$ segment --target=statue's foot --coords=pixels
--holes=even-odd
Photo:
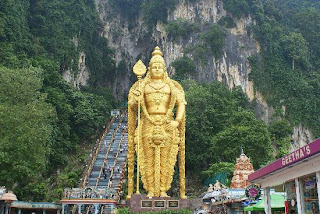
[[[187,199],[187,196],[183,194],[183,195],[180,196],[181,199]]]
[[[169,197],[166,192],[161,192],[160,195],[160,197]]]
[[[147,197],[154,197],[154,193],[152,192],[148,192]]]

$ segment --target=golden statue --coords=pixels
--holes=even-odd
[[[138,76],[138,81],[131,87],[128,97],[128,194],[127,198],[130,199],[133,192],[134,158],[135,152],[137,155],[137,187],[136,193],[139,193],[139,172],[140,170],[143,187],[147,193],[147,197],[168,197],[166,192],[170,189],[173,178],[174,169],[177,159],[178,151],[179,153],[179,168],[180,198],[185,200],[185,107],[186,103],[183,89],[180,84],[168,77],[165,62],[160,48],[156,47],[152,54],[147,73],[144,79],[140,78],[146,73],[146,68],[140,59],[133,68],[134,73]]]

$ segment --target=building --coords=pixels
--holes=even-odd
[[[270,195],[270,188],[273,188],[281,190],[285,190],[287,195],[285,204],[287,213],[294,212],[300,214],[319,214],[320,201],[319,197],[320,191],[320,139],[318,139],[313,142],[287,155],[249,175],[249,181],[252,183],[259,183],[264,190],[265,210],[266,214],[271,214]]]

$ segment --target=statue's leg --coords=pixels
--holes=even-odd
[[[152,147],[151,146],[149,142],[148,137],[144,137],[146,138],[143,138],[143,159],[144,165],[141,169],[141,171],[143,171],[142,177],[143,176],[142,180],[144,183],[144,187],[147,192],[147,197],[153,197],[154,195],[154,172],[155,174],[154,165],[154,157],[155,153],[154,152],[154,148]]]
[[[174,167],[176,163],[177,159],[178,149],[178,145],[173,145],[170,147],[170,151],[169,153],[170,157],[168,163],[169,161],[168,175],[167,175],[168,177],[166,185],[166,191],[167,191],[171,188],[171,184],[173,180],[174,171]]]
[[[174,169],[175,164],[177,159],[178,147],[177,143],[172,141],[173,137],[174,136],[170,136],[168,143],[165,147],[161,148],[162,149],[161,154],[161,183],[160,188],[161,194],[164,198],[165,197],[167,196],[166,192],[171,188],[171,184],[173,179]]]
[[[179,174],[180,192],[180,198],[182,199],[186,199],[185,184],[185,145],[184,136],[182,136],[182,139],[179,145]]]
[[[128,192],[127,199],[130,199],[132,194],[133,194],[133,189],[134,183],[133,185],[134,169],[134,155],[135,151],[134,150],[134,146],[133,137],[130,137],[129,135],[128,154]]]
[[[168,172],[169,166],[169,158],[170,148],[167,146],[161,148],[161,160],[160,165],[161,167],[160,171],[161,175],[160,180],[160,196],[163,197],[168,197],[167,193],[166,195],[167,188],[166,188],[169,175],[168,177],[169,170]]]

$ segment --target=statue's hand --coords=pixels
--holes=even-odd
[[[173,130],[173,129],[178,127],[179,126],[179,122],[174,120],[170,121],[168,124],[167,122],[166,129],[169,130]]]
[[[135,101],[138,102],[140,100],[141,102],[143,98],[143,94],[142,91],[141,91],[137,89],[138,90],[134,90],[133,92]]]

